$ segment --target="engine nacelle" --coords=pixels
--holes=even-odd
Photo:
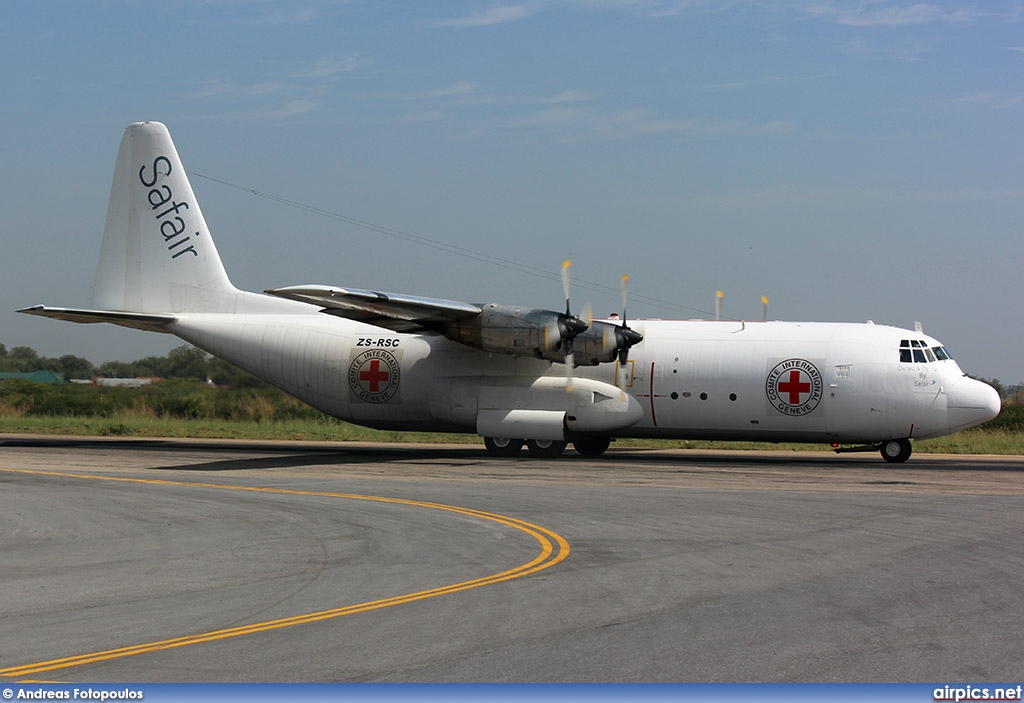
[[[640,342],[644,337],[630,328],[608,322],[594,321],[586,331],[576,336],[574,340],[574,357],[576,365],[594,365],[614,361],[623,351]]]
[[[576,335],[586,329],[586,324],[575,317],[549,310],[524,308],[492,303],[481,306],[482,313],[476,318],[449,323],[444,333],[450,339],[485,351],[542,358],[564,363],[563,341],[571,335]]]
[[[595,365],[612,361],[643,339],[641,334],[620,324],[596,321],[589,325],[575,316],[544,309],[522,308],[492,303],[481,306],[482,311],[479,316],[449,323],[444,330],[445,336],[454,341],[486,351],[523,356],[531,356],[561,363],[565,362],[565,340],[573,338],[574,365]]]

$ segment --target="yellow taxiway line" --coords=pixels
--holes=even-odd
[[[388,598],[296,615],[284,618],[118,648],[88,653],[0,669],[0,677],[18,677],[185,646],[273,630],[365,612],[490,585],[532,574],[555,565],[567,558],[570,551],[569,543],[558,534],[544,527],[503,515],[449,505],[404,499],[343,493],[152,479],[144,479],[49,471],[9,469],[0,468],[2,472],[163,486],[186,487],[359,500],[419,507],[440,510],[498,523],[522,531],[537,540],[542,550],[534,559],[510,569],[478,578]]]

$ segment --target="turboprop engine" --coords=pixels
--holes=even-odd
[[[594,365],[613,361],[617,359],[624,363],[629,348],[643,340],[643,336],[639,333],[625,325],[599,321],[593,321],[587,330],[576,337],[574,343],[575,361],[576,365]]]
[[[446,326],[445,335],[452,340],[486,351],[517,355],[527,355],[566,364],[567,351],[572,350],[574,365],[594,365],[623,359],[629,348],[643,340],[643,336],[625,325],[599,321],[588,323],[574,315],[541,309],[528,309],[492,303],[482,306],[482,313],[474,319],[455,321]]]
[[[455,341],[487,351],[515,355],[529,355],[565,364],[570,378],[572,368],[580,364],[594,365],[619,359],[620,363],[625,364],[629,348],[643,340],[643,336],[628,327],[625,316],[626,292],[628,276],[622,276],[623,318],[621,326],[603,322],[592,323],[589,313],[586,321],[571,313],[570,297],[570,260],[562,264],[561,275],[566,304],[564,313],[543,309],[523,308],[493,303],[480,306],[480,314],[473,317],[463,316],[445,326],[445,336]],[[578,339],[581,343],[583,351],[581,358],[577,359],[574,346]]]
[[[587,330],[588,324],[574,315],[541,309],[529,309],[491,303],[482,306],[481,314],[475,318],[448,323],[444,334],[452,340],[487,351],[507,354],[533,356],[564,363],[566,355],[565,345]]]

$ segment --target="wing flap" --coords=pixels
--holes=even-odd
[[[398,331],[411,331],[419,329],[439,329],[451,322],[477,316],[482,312],[480,307],[469,303],[404,294],[317,285],[303,285],[266,290],[267,294],[290,299],[321,307],[323,312]]]

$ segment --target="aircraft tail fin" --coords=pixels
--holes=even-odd
[[[231,284],[167,128],[158,121],[131,124],[126,130],[118,152],[93,296],[93,305],[95,309],[144,313],[234,312],[240,297],[247,296]]]

